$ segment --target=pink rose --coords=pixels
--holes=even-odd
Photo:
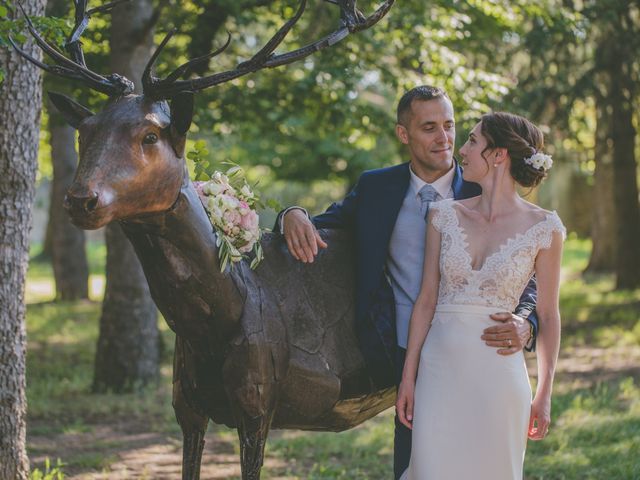
[[[247,230],[253,231],[258,228],[259,218],[255,211],[250,210],[246,215],[242,215],[240,221],[240,225],[242,229]]]

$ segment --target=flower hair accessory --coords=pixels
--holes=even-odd
[[[524,158],[524,162],[529,165],[538,170],[542,168],[545,172],[549,170],[553,165],[553,161],[551,156],[540,152],[536,152],[530,157]]]

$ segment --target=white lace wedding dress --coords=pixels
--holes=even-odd
[[[401,480],[521,480],[531,402],[531,391],[523,354],[519,353],[507,356],[497,355],[496,348],[487,346],[480,338],[483,329],[496,323],[489,318],[490,313],[514,310],[525,287],[533,273],[535,259],[539,250],[550,247],[554,230],[565,234],[564,226],[555,212],[547,214],[545,219],[509,240],[487,258],[479,270],[473,270],[464,231],[460,227],[452,199],[432,203],[434,227],[441,233],[440,271],[441,275],[438,302],[432,324],[421,353],[415,393],[411,463]]]

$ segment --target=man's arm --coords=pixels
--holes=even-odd
[[[530,337],[525,346],[526,351],[535,351],[535,347],[539,324],[536,310],[537,298],[537,285],[536,278],[534,275],[527,285],[520,299],[520,302],[516,308],[515,313],[519,316],[526,319],[529,323],[530,333]]]
[[[279,212],[273,230],[274,232],[284,234],[283,229],[284,225],[283,223],[285,215],[294,210],[298,210],[304,213],[309,218],[316,228],[351,228],[354,220],[358,193],[358,185],[341,201],[331,204],[326,211],[314,217],[309,217],[305,209],[295,206],[287,208]]]
[[[327,244],[321,238],[316,228],[352,228],[354,224],[358,193],[358,185],[340,202],[334,203],[323,213],[311,218],[303,208],[289,208],[280,212],[276,220],[273,231],[283,234],[291,254],[297,259],[305,263],[312,263],[319,248],[326,248]]]

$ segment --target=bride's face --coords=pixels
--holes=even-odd
[[[481,132],[481,121],[472,130],[467,141],[462,147],[459,152],[462,159],[461,164],[463,168],[463,176],[464,180],[477,183],[490,172],[491,150],[485,150],[487,146],[487,141]]]

